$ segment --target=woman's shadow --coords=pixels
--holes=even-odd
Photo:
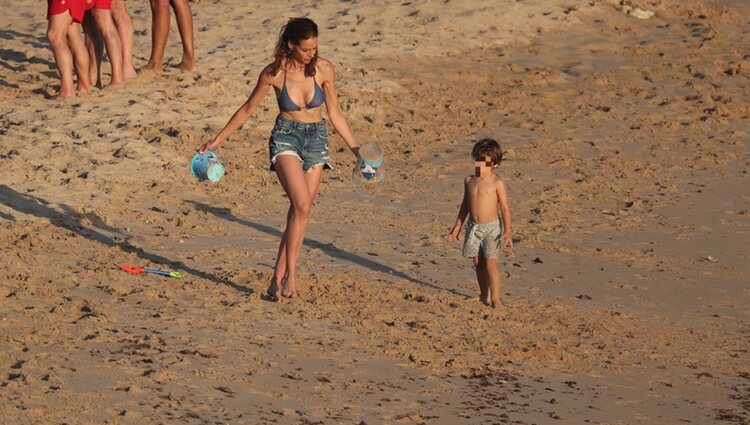
[[[447,291],[465,297],[466,295],[451,289],[447,289],[432,283],[412,277],[403,272],[361,256],[347,252],[337,247],[332,243],[324,243],[313,239],[305,238],[302,243],[311,248],[315,248],[319,249],[330,257],[349,261],[360,266],[380,273],[384,273],[401,278],[420,285],[429,287],[436,290]],[[184,200],[194,205],[196,209],[212,214],[222,219],[240,224],[279,238],[282,236],[282,232],[272,227],[242,219],[232,215],[230,210],[226,208],[217,208],[198,202],[191,200]]]
[[[89,240],[120,249],[123,252],[136,254],[139,258],[171,268],[176,268],[197,277],[219,284],[225,285],[248,295],[254,293],[252,289],[188,266],[181,262],[172,260],[153,253],[148,252],[125,241],[119,241],[114,238],[103,233],[99,230],[125,235],[120,229],[114,228],[103,222],[96,214],[90,213],[80,214],[68,205],[58,203],[60,211],[53,207],[45,200],[32,195],[20,193],[5,185],[0,185],[0,204],[3,204],[20,213],[48,219],[55,226],[69,230]],[[12,215],[0,214],[1,218],[11,221],[15,220]],[[88,228],[80,223],[83,218],[94,225]]]

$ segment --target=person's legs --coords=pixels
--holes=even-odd
[[[146,68],[154,71],[161,72],[163,68],[163,62],[170,24],[170,19],[169,0],[150,0],[152,15],[152,48],[150,58]]]
[[[487,260],[481,257],[473,257],[473,260],[475,268],[475,272],[479,286],[480,290],[480,294],[479,299],[482,303],[489,305],[490,301],[489,279],[487,271]]]
[[[276,158],[275,169],[280,182],[290,200],[290,207],[287,217],[287,224],[280,245],[273,282],[269,288],[269,292],[277,295],[276,299],[281,299],[281,279],[286,278],[286,289],[290,295],[296,288],[296,267],[304,237],[304,233],[311,213],[312,203],[318,188],[323,169],[315,170],[305,174],[298,158],[290,155],[281,155]]]
[[[171,0],[171,5],[175,12],[179,32],[181,37],[183,48],[183,55],[182,60],[178,67],[183,70],[194,73],[198,71],[197,65],[195,60],[193,39],[193,22],[191,9],[187,0]]]
[[[111,80],[108,86],[120,85],[124,83],[123,68],[123,62],[122,45],[116,28],[112,19],[112,15],[110,9],[101,9],[95,8],[91,10],[98,29],[104,41],[111,67]]]
[[[67,37],[69,46],[72,51],[77,79],[77,90],[78,94],[83,94],[89,92],[91,88],[91,81],[89,71],[89,54],[81,34],[81,28],[80,24],[74,23],[68,27]]]
[[[322,163],[320,166],[316,166],[305,173],[305,180],[310,196],[311,205],[314,204],[320,185],[322,178],[323,168]],[[296,294],[296,279],[289,279],[285,273],[286,271],[286,267],[282,265],[282,269],[277,269],[277,273],[279,273],[283,276],[285,280],[282,286],[282,296],[289,298],[293,298]],[[286,244],[280,244],[279,254],[279,258],[286,260]],[[296,256],[298,259],[301,252],[302,242],[297,247]],[[284,264],[284,260],[280,264]],[[289,212],[291,214],[291,207]],[[287,218],[289,219],[289,214]]]
[[[122,44],[123,62],[122,61],[123,68],[124,80],[130,80],[138,75],[133,65],[132,59],[133,43],[133,27],[132,20],[127,10],[125,0],[112,0],[111,7],[112,18],[116,27]]]
[[[501,282],[500,273],[497,264],[495,260],[486,259],[486,271],[488,280],[489,292],[491,300],[491,304],[494,309],[500,307],[500,296]]]
[[[85,35],[85,44],[89,57],[89,66],[88,70],[89,80],[93,83],[95,87],[102,87],[101,74],[101,65],[104,49],[104,43],[98,30],[92,12],[86,12],[83,21],[83,27]]]
[[[50,16],[48,24],[47,37],[50,43],[61,80],[61,86],[57,98],[63,98],[75,95],[73,84],[73,60],[72,53],[68,44],[67,34],[73,20],[70,14],[67,12]]]

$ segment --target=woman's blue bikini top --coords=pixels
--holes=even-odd
[[[284,80],[282,88],[277,99],[280,110],[285,112],[290,111],[299,111],[303,109],[292,101],[288,93],[286,86],[286,71],[284,71]],[[322,105],[325,101],[325,94],[313,75],[314,85],[314,93],[313,97],[307,105],[305,105],[305,109],[311,109]]]

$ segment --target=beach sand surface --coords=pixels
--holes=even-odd
[[[673,424],[750,423],[750,184],[750,4],[741,0],[567,0],[450,0],[300,2],[192,1],[199,74],[179,72],[180,43],[173,19],[163,75],[143,73],[121,89],[98,89],[77,98],[53,100],[60,82],[46,35],[45,6],[30,0],[19,0],[0,20],[0,420],[7,424],[96,423],[278,423],[441,424],[526,423]],[[378,194],[364,195],[352,190],[352,156],[330,127],[333,170],[326,172],[301,251],[299,296],[284,306],[264,300],[289,203],[268,164],[267,139],[278,110],[270,94],[247,124],[218,149],[227,173],[219,183],[199,182],[187,168],[196,148],[209,141],[247,98],[262,67],[270,61],[279,28],[292,16],[310,16],[320,27],[320,54],[335,64],[341,108],[360,143],[376,143],[385,155],[386,184]],[[499,262],[503,281],[503,307],[494,310],[472,299],[479,293],[470,260],[461,257],[460,244],[446,241],[462,197],[462,179],[473,171],[470,148],[482,136],[498,139],[506,155],[497,172],[508,184],[516,248]],[[150,11],[147,2],[131,2],[136,68],[145,66],[150,52]],[[183,279],[126,274],[120,264],[182,271]]]

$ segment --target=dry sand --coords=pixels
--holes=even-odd
[[[162,77],[142,75],[122,90],[98,90],[80,98],[52,101],[59,80],[45,35],[45,6],[39,2],[21,0],[3,8],[0,33],[0,423],[38,423],[520,423],[697,424],[750,422],[750,280],[749,259],[750,5],[744,0],[559,1],[551,0],[252,2],[240,0],[193,1],[199,76],[168,68]],[[350,181],[351,159],[339,137],[332,137],[334,170],[326,174],[302,251],[300,297],[284,307],[263,300],[288,203],[274,175],[266,170],[266,140],[277,110],[272,95],[221,150],[228,173],[218,185],[196,181],[186,168],[194,149],[214,135],[249,93],[262,66],[268,62],[278,29],[289,17],[307,14],[319,23],[321,54],[336,64],[342,108],[360,141],[378,143],[387,157],[388,183],[382,194],[365,198],[353,193]],[[508,158],[499,170],[509,187],[517,243],[515,255],[502,261],[505,306],[497,312],[467,299],[477,293],[473,271],[458,246],[444,241],[460,203],[462,177],[471,172],[470,147],[484,135],[501,139]],[[135,66],[145,66],[150,47],[148,2],[129,2],[135,25]],[[183,280],[125,274],[118,263],[183,271]],[[173,66],[180,61],[179,39],[173,26],[166,57]],[[632,6],[656,13],[650,20],[633,17]]]

